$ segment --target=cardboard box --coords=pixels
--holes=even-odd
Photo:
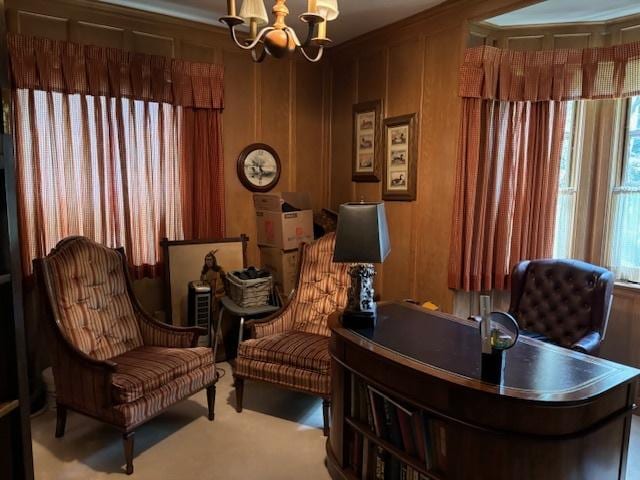
[[[286,212],[312,209],[310,195],[306,192],[270,192],[268,193],[256,193],[253,197],[255,209],[257,211]]]
[[[312,242],[314,238],[313,223],[313,214],[312,210],[304,210],[304,211],[284,213],[268,211],[260,211],[256,212],[257,227],[257,242],[259,246],[265,246],[277,248],[284,250],[290,250],[297,249],[302,242]]]
[[[266,247],[260,247],[261,266],[272,273],[274,282],[280,289],[283,295],[286,296],[296,287],[298,268],[299,250],[284,251],[278,248]]]

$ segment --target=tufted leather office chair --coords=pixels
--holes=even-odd
[[[67,408],[110,424],[122,431],[127,474],[133,473],[133,446],[134,430],[172,405],[206,387],[210,421],[214,419],[215,384],[217,379],[212,349],[197,346],[198,336],[206,334],[206,330],[196,327],[185,328],[175,327],[158,322],[145,312],[134,296],[123,249],[111,249],[83,237],[70,237],[59,242],[47,257],[33,261],[46,313],[42,325],[50,340],[50,351],[56,391],[57,413],[56,437],[64,436]]]
[[[242,412],[243,392],[245,379],[267,382],[289,389],[323,397],[324,433],[328,433],[330,398],[330,359],[328,347],[330,332],[327,321],[330,314],[346,306],[349,282],[348,264],[332,262],[335,242],[335,232],[323,237],[316,242],[302,247],[298,285],[291,301],[284,309],[267,319],[249,322],[252,338],[240,344],[234,373],[237,411]]]
[[[603,268],[577,260],[566,260],[547,259],[521,262],[514,267],[511,280],[512,286],[509,312],[516,318],[521,329],[521,334],[585,353],[596,355],[601,342],[604,338],[610,311],[614,279],[612,272]]]

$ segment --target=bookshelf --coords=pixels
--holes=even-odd
[[[34,480],[31,445],[30,422],[30,407],[26,363],[26,351],[23,313],[22,284],[18,230],[18,222],[16,200],[16,182],[13,158],[13,143],[9,115],[5,114],[0,117],[0,478],[8,480]],[[0,85],[2,96],[2,112],[10,112],[10,101],[11,97],[8,70],[8,59],[6,43],[5,7],[4,0],[0,0],[0,51],[3,59],[0,63]]]
[[[375,330],[356,331],[341,327],[338,312],[330,318],[332,370],[332,413],[330,434],[327,443],[327,466],[332,479],[365,480],[508,480],[525,477],[532,480],[596,480],[625,478],[631,419],[639,370],[524,338],[508,352],[503,383],[499,386],[480,381],[479,331],[476,323],[402,303],[380,303],[378,309],[378,324]]]

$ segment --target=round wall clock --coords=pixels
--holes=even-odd
[[[279,180],[281,171],[281,166],[279,157],[275,150],[266,144],[256,143],[248,146],[241,152],[237,162],[237,174],[242,184],[248,189],[254,192],[265,192],[269,191],[275,187]]]

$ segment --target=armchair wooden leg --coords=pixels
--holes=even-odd
[[[60,438],[64,436],[66,426],[67,414],[67,407],[63,406],[64,405],[57,404],[56,411],[57,409],[57,417],[55,435],[56,438]]]
[[[234,382],[236,397],[236,409],[238,413],[242,412],[243,404],[244,379],[239,377],[234,376]]]
[[[215,407],[216,385],[211,385],[206,388],[208,411],[208,420],[213,421],[215,417],[215,413],[214,411]]]
[[[126,474],[130,475],[134,472],[133,466],[134,444],[134,436],[135,432],[127,432],[123,434],[123,442],[124,450],[126,465]]]
[[[330,416],[331,400],[327,399],[323,399],[323,433],[325,437],[329,435],[330,420]]]

